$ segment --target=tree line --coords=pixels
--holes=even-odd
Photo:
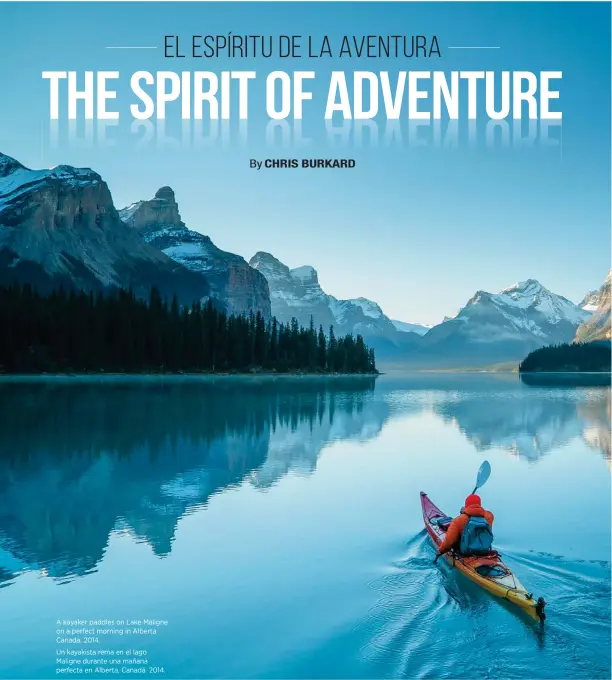
[[[532,351],[519,365],[519,372],[523,373],[530,372],[609,372],[611,368],[611,347],[610,342],[591,342],[564,344],[544,347]]]
[[[361,335],[336,338],[332,325],[326,335],[322,327],[316,330],[311,318],[310,328],[302,328],[294,318],[290,324],[281,324],[274,318],[268,322],[260,313],[245,315],[227,315],[210,301],[204,304],[196,302],[190,307],[180,307],[175,295],[170,303],[153,287],[148,300],[139,299],[131,290],[119,290],[109,294],[59,289],[45,296],[27,284],[0,287],[0,372],[13,373],[62,372],[238,372],[258,371],[365,374],[376,372],[374,350],[367,347]]]

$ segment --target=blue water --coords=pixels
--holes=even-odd
[[[59,649],[136,649],[146,656],[145,675],[169,678],[610,678],[610,389],[528,386],[512,375],[445,375],[424,374],[361,379],[271,378],[58,380],[0,384],[0,679],[79,677],[57,662]],[[527,588],[547,600],[548,619],[544,628],[443,565],[432,565],[434,551],[422,526],[419,491],[424,490],[446,513],[457,513],[485,457],[493,471],[481,494],[485,505],[495,513],[496,546]],[[167,621],[154,635],[122,636],[109,633],[99,644],[57,643],[62,618],[125,620],[150,618]]]

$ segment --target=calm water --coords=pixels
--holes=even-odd
[[[137,650],[149,662],[144,671],[163,666],[166,678],[382,678],[403,677],[602,678],[610,676],[610,391],[604,388],[540,387],[524,385],[514,376],[418,375],[373,379],[219,379],[207,382],[160,379],[98,383],[67,381],[0,385],[0,678],[79,677],[56,661],[61,649]],[[527,588],[547,599],[548,620],[544,629],[444,566],[431,565],[434,552],[422,524],[418,491],[425,490],[447,513],[457,513],[485,457],[492,464],[492,476],[482,491],[483,503],[496,514],[496,545]],[[109,633],[97,644],[56,643],[62,618],[126,620],[147,618],[168,621],[146,636]]]

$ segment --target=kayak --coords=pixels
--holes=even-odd
[[[545,602],[543,598],[534,599],[532,594],[527,591],[508,567],[504,564],[498,552],[494,551],[487,555],[466,557],[460,555],[454,551],[450,551],[442,556],[454,567],[471,580],[494,595],[502,598],[519,607],[526,612],[533,618],[543,623],[546,617],[544,612]],[[452,519],[443,513],[429,498],[425,493],[421,491],[421,499],[424,522],[428,533],[436,546],[441,544]]]

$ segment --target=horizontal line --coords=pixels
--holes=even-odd
[[[500,49],[500,47],[498,46],[453,46],[451,47],[446,48],[448,49]]]
[[[352,2],[356,1],[363,2],[372,2],[372,0],[305,0],[308,2],[328,2],[332,1],[337,2]],[[562,1],[563,2],[576,2],[576,0],[543,0],[544,2],[551,3]],[[167,2],[167,0],[136,0],[142,2]],[[595,2],[610,4],[610,0],[591,0]],[[242,2],[246,0],[222,0],[226,2]],[[0,3],[13,2],[16,0],[0,0]],[[21,0],[25,2],[40,2],[40,0]],[[395,2],[401,2],[406,3],[406,0],[389,0]],[[427,1],[448,2],[448,0],[429,0]],[[215,2],[219,3],[219,0],[204,0],[207,2]],[[516,0],[498,0],[505,2],[516,2]],[[288,0],[271,0],[269,1],[281,2],[285,2]],[[186,0],[192,2],[202,2],[203,0]],[[475,0],[457,0],[463,2],[472,2]],[[73,2],[81,2],[84,0],[66,0]],[[108,0],[115,2],[123,2],[126,0]],[[248,0],[246,1],[261,2],[261,0]],[[524,0],[527,2],[532,2],[535,0]]]
[[[104,48],[107,49],[157,49],[157,46],[108,46]]]

